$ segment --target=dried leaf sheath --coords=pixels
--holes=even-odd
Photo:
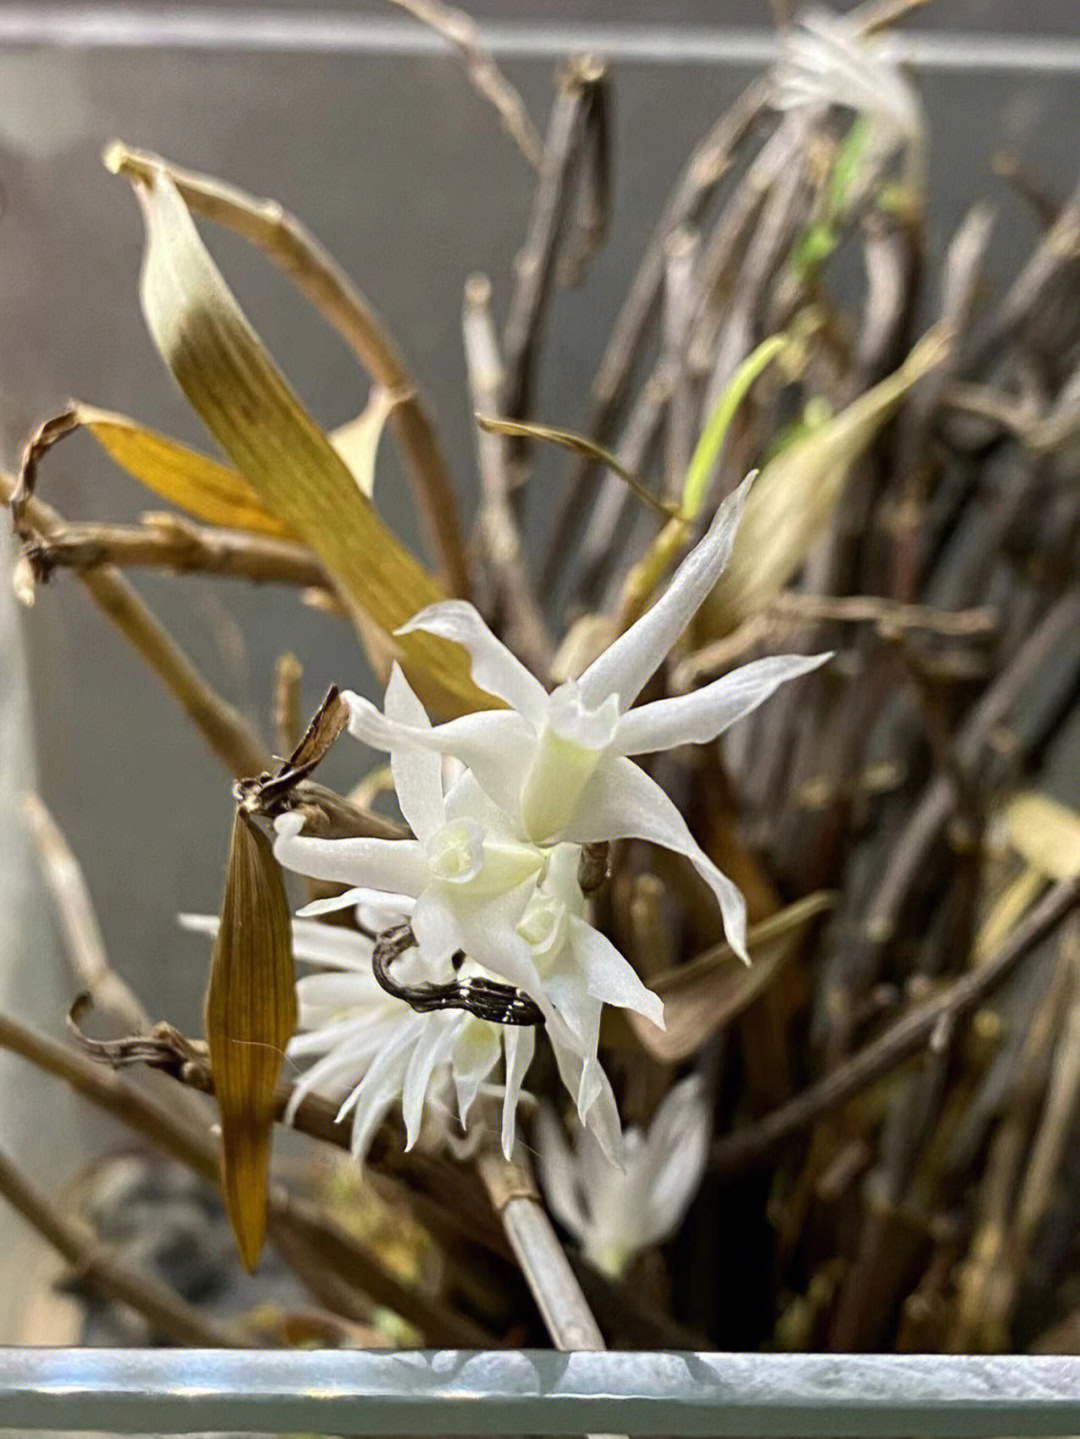
[[[155,344],[192,406],[268,509],[316,551],[364,631],[374,621],[390,648],[399,648],[403,665],[418,690],[438,711],[454,713],[486,702],[468,679],[461,651],[437,637],[415,633],[393,642],[388,637],[418,610],[443,597],[435,579],[387,529],[357,485],[353,474],[293,391],[245,317],[214,264],[174,183],[161,171],[146,182],[135,182],[148,234],[140,288],[144,315]]]
[[[233,825],[220,925],[214,948],[206,1000],[205,1027],[221,1121],[221,1168],[223,1193],[243,1262],[250,1271],[256,1265],[266,1233],[267,1179],[276,1087],[285,1046],[296,1028],[297,1014],[289,907],[282,879],[268,840],[241,808]]]

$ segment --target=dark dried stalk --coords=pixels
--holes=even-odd
[[[57,566],[80,569],[110,564],[118,568],[160,568],[180,573],[208,573],[237,579],[331,589],[326,573],[312,551],[301,543],[195,524],[180,517],[165,513],[148,517],[138,526],[87,523],[66,525],[49,538],[31,542],[25,552],[37,580],[45,581]]]
[[[486,426],[476,426],[477,455],[482,495],[479,525],[483,551],[492,572],[496,595],[506,615],[506,640],[524,662],[541,678],[546,678],[554,652],[552,640],[532,586],[518,522],[510,499],[512,461],[505,436]],[[487,418],[498,415],[498,401],[502,383],[502,370],[490,304],[490,284],[485,276],[474,275],[466,282],[463,313],[463,330],[468,379],[474,412]]]
[[[590,139],[589,120],[604,103],[599,97],[607,83],[604,65],[591,57],[578,57],[560,72],[524,247],[515,264],[515,282],[503,342],[504,368],[500,412],[510,421],[529,418],[535,367],[542,341],[547,309],[556,277],[560,247],[564,240],[582,160]],[[519,472],[527,453],[525,437],[518,437],[510,455]]]
[[[756,1124],[718,1141],[713,1150],[713,1164],[722,1171],[731,1172],[763,1163],[780,1143],[886,1074],[922,1049],[945,1017],[955,1023],[967,1016],[1012,973],[1034,948],[1064,920],[1080,901],[1080,877],[1057,883],[1016,928],[1002,947],[975,970],[950,983],[942,994],[914,1008],[876,1040],[791,1101]]]

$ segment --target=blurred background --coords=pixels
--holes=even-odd
[[[100,150],[113,136],[278,200],[311,228],[352,275],[394,333],[435,415],[467,518],[473,512],[474,452],[460,336],[462,283],[477,269],[491,276],[500,320],[532,190],[532,174],[443,43],[390,4],[314,6],[222,0],[217,5],[0,5],[0,447],[10,468],[29,429],[72,397],[123,413],[209,449],[145,335],[136,297],[143,229],[129,187],[101,167]],[[83,864],[112,961],[155,1015],[197,1030],[206,946],[176,928],[176,912],[217,908],[231,808],[228,776],[68,574],[59,573],[30,612],[17,613],[5,582],[0,610],[0,1006],[58,1030],[71,990],[13,799],[33,778]],[[595,49],[608,59],[615,91],[613,227],[580,292],[558,294],[553,308],[537,413],[554,425],[577,428],[604,341],[668,190],[690,148],[775,51],[768,7],[757,0],[475,1],[485,37],[543,128],[557,64],[571,50]],[[1059,195],[1074,183],[1080,11],[1060,0],[937,0],[907,22],[902,42],[918,70],[930,124],[932,261],[973,200],[988,197],[999,213],[988,269],[999,286],[1030,251],[1036,225],[1025,203],[993,173],[994,155],[1008,152]],[[331,683],[370,688],[371,678],[347,626],[269,588],[137,574],[136,585],[217,688],[267,731],[273,662],[284,649],[301,656],[308,710]],[[330,427],[362,409],[367,385],[343,346],[256,253],[217,231],[206,238],[259,331],[317,417]],[[154,500],[78,437],[45,461],[40,492],[68,518],[131,521]],[[39,1090],[15,1067],[0,1069],[0,1142],[17,1150],[40,1178],[45,1164],[74,1169],[81,1151],[74,1122],[54,1088]],[[376,489],[381,511],[408,540],[418,542],[389,445],[381,458]],[[566,466],[545,458],[533,486],[531,523],[539,537],[558,502]],[[355,780],[371,759],[349,744],[333,756],[329,782]]]

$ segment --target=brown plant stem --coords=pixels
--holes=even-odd
[[[572,59],[559,75],[539,177],[534,196],[525,243],[515,265],[515,280],[503,343],[505,362],[500,411],[510,420],[521,420],[529,415],[536,361],[542,341],[546,313],[556,277],[559,250],[566,232],[575,187],[589,133],[589,118],[600,105],[607,75],[602,64],[589,56]],[[516,466],[524,464],[527,440],[519,437],[511,455]]]
[[[493,1206],[500,1218],[516,1258],[556,1348],[565,1351],[605,1349],[604,1340],[544,1208],[524,1150],[520,1147],[512,1162],[493,1150],[486,1150],[477,1161],[477,1168]]]
[[[271,756],[242,716],[213,690],[121,573],[113,565],[99,565],[77,570],[78,577],[100,609],[148,663],[177,700],[216,755],[235,777],[251,776],[269,768]],[[23,504],[22,523],[47,541],[68,527],[54,509],[32,495]],[[17,482],[0,471],[0,502],[10,502]]]
[[[468,592],[468,575],[455,495],[426,407],[398,349],[373,308],[321,243],[295,218],[274,201],[257,199],[234,187],[201,174],[174,167],[161,157],[114,142],[106,152],[106,165],[116,173],[147,183],[159,169],[167,174],[193,212],[238,233],[261,250],[280,267],[350,347],[376,383],[401,398],[390,413],[388,423],[402,451],[421,521],[440,563],[443,579],[454,595]]]
[[[789,1102],[754,1125],[717,1141],[713,1151],[714,1166],[727,1173],[761,1164],[782,1141],[854,1095],[923,1049],[943,1021],[955,1024],[968,1015],[1012,973],[1016,966],[1080,904],[1080,877],[1058,882],[1028,913],[997,952],[985,959],[978,968],[952,981],[942,993],[912,1009],[881,1036]]]
[[[88,1225],[74,1218],[63,1216],[44,1192],[25,1177],[6,1153],[0,1150],[0,1195],[63,1256],[82,1282],[106,1298],[122,1302],[147,1318],[156,1331],[178,1344],[204,1348],[244,1348],[254,1343],[241,1328],[201,1315],[172,1288],[151,1275],[131,1271],[111,1248],[101,1243]]]
[[[331,1252],[335,1270],[377,1303],[382,1303],[416,1325],[431,1343],[480,1348],[491,1342],[487,1332],[437,1299],[401,1281],[368,1246],[347,1231],[317,1205],[286,1192],[281,1185],[271,1184],[269,1195],[269,1233],[273,1239],[281,1229],[298,1237],[307,1251],[321,1245],[322,1263]],[[218,1149],[209,1131],[201,1132],[177,1118],[172,1109],[147,1095],[115,1073],[5,1015],[0,1015],[0,1048],[16,1054],[66,1082],[86,1099],[115,1117],[156,1146],[175,1156],[215,1187],[218,1181]],[[211,1093],[210,1083],[194,1084],[195,1088]],[[287,1099],[287,1091],[282,1090],[282,1105]],[[197,1071],[197,1063],[186,1067]]]
[[[476,426],[477,456],[482,495],[478,526],[485,556],[492,572],[499,601],[505,610],[508,645],[529,668],[543,680],[547,677],[555,648],[533,588],[516,516],[510,501],[510,456],[506,436],[491,428]],[[489,416],[497,415],[502,370],[490,304],[491,286],[486,276],[474,275],[466,282],[463,309],[463,337],[473,411]]]
[[[466,12],[434,0],[389,0],[443,37],[461,56],[469,79],[478,93],[496,109],[505,129],[517,145],[527,162],[534,168],[541,167],[543,156],[542,141],[529,116],[523,100],[484,47],[477,25]]]
[[[25,552],[37,579],[45,580],[56,566],[84,569],[109,563],[119,568],[162,568],[180,573],[201,572],[258,582],[268,582],[330,589],[329,578],[313,552],[301,543],[196,524],[172,514],[155,514],[136,526],[90,523],[68,524],[51,537],[30,543]]]

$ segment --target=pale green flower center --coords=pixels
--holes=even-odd
[[[476,820],[460,819],[447,824],[430,837],[425,846],[428,867],[434,879],[475,894],[495,894],[512,889],[544,868],[546,857],[536,846],[511,840],[491,839]]]
[[[550,698],[547,719],[525,778],[522,793],[522,822],[527,833],[538,843],[556,834],[570,821],[585,788],[614,738],[619,718],[618,696],[610,695],[598,709],[589,710],[583,702],[576,684],[569,682],[554,692]]]
[[[553,949],[561,937],[566,912],[565,907],[560,901],[550,896],[538,894],[531,899],[517,927],[517,933],[542,956]]]

